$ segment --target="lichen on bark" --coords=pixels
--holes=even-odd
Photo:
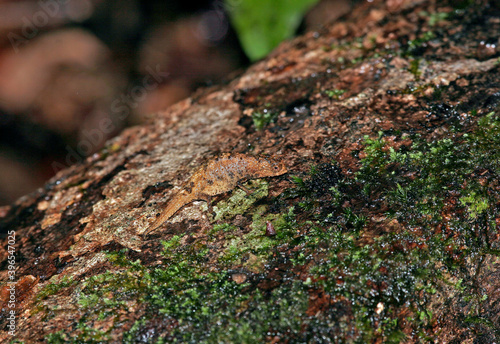
[[[496,42],[500,28],[499,7],[495,2],[477,4],[440,1],[375,1],[358,5],[350,15],[318,32],[310,32],[284,44],[229,84],[200,91],[191,98],[156,115],[153,122],[126,130],[97,154],[59,174],[42,189],[19,200],[1,214],[2,228],[16,230],[18,322],[17,339],[26,341],[73,342],[397,342],[499,340],[499,248],[500,98],[498,50],[485,49],[483,42]],[[259,182],[265,191],[248,198],[238,191],[215,197],[214,204],[219,210],[215,219],[197,204],[188,207],[150,237],[139,236],[194,169],[223,151],[275,156],[287,160],[289,175]],[[1,295],[5,311],[7,292],[7,263],[3,263]],[[242,196],[248,201],[242,209],[230,204]],[[276,231],[276,236],[265,236],[268,220]],[[256,119],[255,114],[272,114],[271,120]],[[0,340],[12,339],[5,330],[0,333]],[[2,259],[8,257],[4,241]],[[7,325],[5,312],[0,320]]]

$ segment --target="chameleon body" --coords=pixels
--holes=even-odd
[[[286,166],[282,163],[267,158],[259,157],[236,153],[232,154],[226,153],[210,161],[198,169],[184,185],[182,189],[173,198],[155,221],[144,234],[146,235],[160,226],[177,212],[182,207],[187,204],[197,200],[205,200],[210,204],[210,197],[227,192],[232,190],[242,182],[246,180],[267,177],[278,176],[287,172]]]

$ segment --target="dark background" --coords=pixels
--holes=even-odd
[[[0,1],[0,205],[9,204],[40,186],[59,170],[79,161],[103,147],[106,141],[128,126],[143,122],[149,114],[157,112],[186,97],[198,87],[227,81],[233,73],[246,67],[249,63],[220,1],[57,0],[41,1]],[[350,7],[348,0],[325,0],[320,2],[306,14],[298,32],[317,29],[348,11]]]

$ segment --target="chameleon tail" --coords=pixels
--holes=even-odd
[[[186,204],[192,201],[191,195],[181,194],[175,197],[171,202],[169,202],[167,206],[153,223],[143,234],[145,236],[159,227],[166,221],[171,217],[181,208]]]

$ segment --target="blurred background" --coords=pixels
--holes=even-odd
[[[116,135],[126,127],[143,122],[148,114],[161,110],[186,97],[198,87],[223,82],[252,62],[263,57],[282,40],[308,30],[316,30],[348,12],[352,5],[348,0],[258,0],[191,1],[171,0],[0,0],[0,205],[10,204],[19,197],[33,191],[60,170],[80,161],[102,148],[106,140]]]

